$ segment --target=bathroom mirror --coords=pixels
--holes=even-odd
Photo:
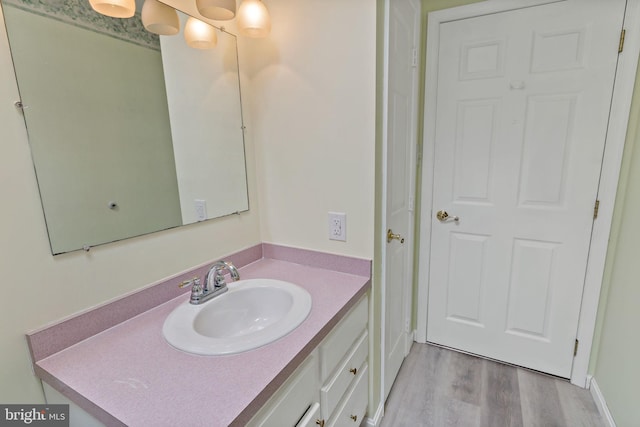
[[[236,36],[217,30],[218,44],[213,50],[198,50],[187,47],[182,33],[187,17],[180,12],[181,32],[175,36],[157,36],[144,30],[138,14],[128,19],[109,18],[94,12],[86,0],[1,0],[2,7],[21,98],[15,106],[24,115],[52,252],[54,255],[248,210],[248,199]]]

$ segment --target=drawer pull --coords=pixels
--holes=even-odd
[[[316,424],[320,426],[320,427],[324,427],[325,423],[325,420],[323,419],[316,419]]]
[[[358,419],[357,415],[351,415],[350,418],[355,422],[357,422],[357,417]]]
[[[357,373],[357,368],[352,368],[348,371],[354,375],[358,374]]]

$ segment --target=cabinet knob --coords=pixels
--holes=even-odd
[[[325,423],[325,420],[323,419],[316,419],[316,424],[320,426],[320,427],[324,427]]]
[[[357,373],[357,368],[352,368],[348,371],[354,375],[358,374]]]
[[[357,417],[358,419],[357,415],[351,415],[350,418],[355,422],[357,422]]]

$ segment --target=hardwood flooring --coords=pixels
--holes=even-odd
[[[426,344],[414,343],[411,352],[404,362],[388,398],[381,427],[453,427],[601,427],[605,425],[588,390],[575,387],[567,381]]]

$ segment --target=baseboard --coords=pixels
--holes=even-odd
[[[411,332],[407,334],[406,346],[405,351],[405,357],[408,355],[415,340],[416,334],[416,330],[412,330]]]
[[[380,424],[382,420],[384,413],[384,402],[381,402],[377,409],[376,413],[375,413],[373,418],[368,417],[366,420],[366,426],[369,427],[378,427]]]
[[[586,378],[588,383],[590,392],[601,415],[607,427],[616,427],[616,425],[612,415],[609,410],[604,397],[601,391],[598,386],[596,379],[590,375]]]

